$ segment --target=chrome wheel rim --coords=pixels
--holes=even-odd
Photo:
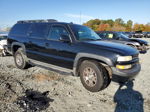
[[[16,61],[17,65],[21,66],[23,62],[22,56],[19,54],[16,56]]]
[[[97,75],[95,71],[95,70],[90,67],[86,67],[83,72],[83,77],[84,81],[88,86],[92,87],[96,85],[97,79]]]

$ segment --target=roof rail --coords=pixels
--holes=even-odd
[[[17,23],[36,23],[49,22],[57,22],[57,20],[53,19],[48,19],[46,20],[25,20],[17,21]]]

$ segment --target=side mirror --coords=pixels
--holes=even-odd
[[[68,35],[63,35],[65,34],[61,35],[59,40],[63,42],[70,42],[70,39]]]

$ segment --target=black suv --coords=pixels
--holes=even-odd
[[[139,62],[138,56],[139,52],[135,49],[131,47],[125,45],[108,42],[101,41],[101,38],[92,30],[88,27],[71,23],[66,23],[58,22],[54,20],[34,20],[32,21],[18,21],[12,28],[8,36],[8,48],[13,54],[16,66],[21,69],[24,69],[28,67],[28,65],[34,65],[51,68],[56,70],[68,72],[72,72],[76,76],[80,76],[81,81],[84,87],[88,90],[92,92],[96,92],[101,90],[107,87],[110,83],[111,79],[118,82],[124,82],[135,77],[139,72],[141,68]]]

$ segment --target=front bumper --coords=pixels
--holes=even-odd
[[[114,67],[112,67],[112,71],[113,75],[112,74],[112,79],[114,82],[123,83],[129,81],[127,80],[132,80],[133,79],[137,76],[141,69],[141,65],[139,64],[135,64],[131,69],[125,70],[120,70]]]

